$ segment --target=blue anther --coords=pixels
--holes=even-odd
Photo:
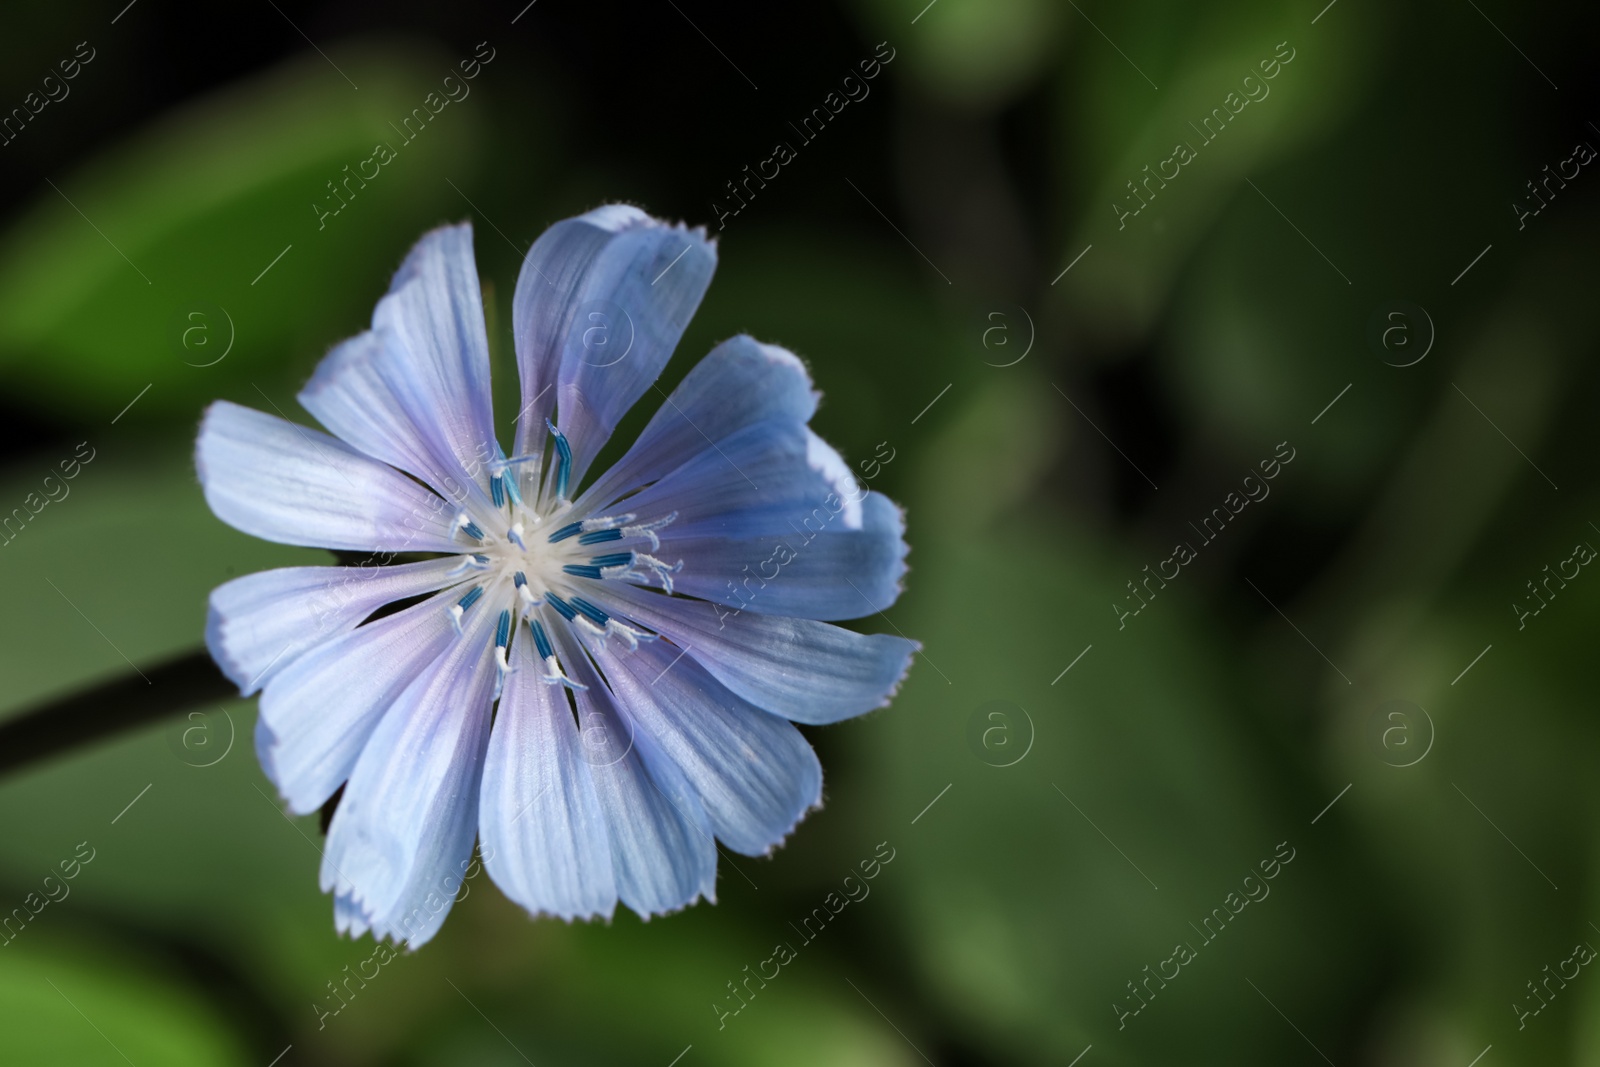
[[[473,538],[482,541],[484,538],[484,531],[474,521],[468,520],[463,527],[464,531]]]
[[[554,594],[546,592],[546,601],[568,621],[572,621],[576,616],[577,612],[573,607]]]
[[[473,554],[472,558],[480,565],[488,565],[490,561],[489,556],[482,554]]]
[[[499,479],[502,483],[507,496],[515,503],[520,505],[522,501],[516,482],[509,469],[500,475]]]
[[[596,624],[602,626],[608,621],[609,617],[605,612],[579,597],[573,597],[571,601],[572,607]]]
[[[504,507],[505,497],[502,481],[500,476],[492,476],[490,479],[490,487],[493,503],[496,508]]]
[[[622,529],[608,529],[591,531],[583,534],[579,537],[579,544],[585,546],[623,539]]]
[[[582,522],[572,522],[549,535],[548,540],[551,543],[559,542],[578,534],[582,531]]]
[[[572,452],[568,440],[547,417],[546,422],[553,439],[558,455],[558,462],[556,480],[556,495],[558,499],[566,499],[572,464]]]
[[[615,566],[630,566],[634,561],[634,552],[622,552],[593,557],[590,561],[592,565],[598,568],[607,568]]]
[[[511,611],[502,609],[497,624],[495,644],[499,647],[505,647],[509,641],[511,625]]]
[[[475,586],[457,602],[463,610],[469,609],[483,594],[483,590],[481,586]]]
[[[551,643],[541,623],[537,620],[530,620],[530,626],[537,650],[542,661],[554,655]]]
[[[526,578],[524,573],[520,571],[515,573],[514,578],[514,586],[520,589],[522,587],[526,584]]]
[[[570,564],[563,567],[564,573],[574,576],[595,579],[603,578],[599,566]]]

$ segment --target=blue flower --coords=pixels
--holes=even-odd
[[[821,766],[794,723],[830,724],[888,704],[918,646],[902,637],[860,634],[823,622],[873,615],[897,599],[907,550],[901,510],[858,483],[842,458],[807,427],[819,400],[798,357],[742,335],[722,343],[693,368],[615,465],[586,484],[586,474],[626,412],[654,385],[708,286],[717,257],[703,230],[668,225],[616,204],[555,224],[527,252],[512,302],[521,395],[511,456],[502,451],[494,424],[485,320],[468,224],[437,229],[416,244],[375,309],[371,329],[333,348],[298,398],[331,435],[220,400],[206,411],[195,452],[206,500],[220,519],[259,538],[356,554],[359,564],[272,570],[233,580],[212,592],[206,638],[214,659],[246,696],[261,690],[256,742],[262,766],[294,813],[313,813],[344,788],[328,831],[320,885],[333,894],[337,929],[420,945],[436,933],[472,866],[475,835],[490,877],[528,912],[572,919],[612,915],[618,899],[645,918],[715,897],[716,842],[749,856],[770,852],[820,799]]]

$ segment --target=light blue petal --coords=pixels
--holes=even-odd
[[[757,707],[800,723],[821,724],[836,722],[887,705],[903,679],[920,644],[904,638],[881,634],[861,635],[827,623],[746,612],[739,615],[724,607],[683,597],[671,597],[622,583],[606,583],[594,599],[603,609],[628,617],[670,638],[727,688]]]
[[[618,899],[603,809],[588,764],[581,757],[581,741],[563,690],[539,680],[544,668],[531,651],[533,642],[524,627],[512,643],[511,666],[490,738],[480,798],[481,851],[489,874],[506,895],[535,915],[546,913],[568,920],[612,915]]]
[[[479,521],[493,507],[483,487],[483,464],[498,457],[498,447],[487,437],[481,447],[485,455],[470,457],[470,469],[456,453],[456,443],[446,436],[442,410],[452,399],[441,393],[437,375],[429,372],[390,329],[365,332],[338,345],[322,360],[311,380],[297,396],[302,406],[334,434],[358,450],[416,476],[455,505],[471,510]]]
[[[491,653],[495,612],[469,612],[463,634],[389,707],[356,764],[329,829],[321,872],[321,887],[341,897],[377,935],[419,946],[439,930],[468,870],[478,821],[478,800],[496,674]]]
[[[624,704],[633,720],[685,774],[703,802],[714,834],[733,850],[748,855],[765,854],[782,841],[810,808],[821,805],[821,766],[810,745],[790,722],[753,706],[726,689],[689,656],[678,661],[679,649],[663,641],[642,643],[635,651],[594,648],[594,653],[620,703]]]
[[[207,409],[196,446],[196,466],[206,500],[217,517],[246,533],[280,543],[333,549],[452,552],[461,550],[451,537],[456,513],[443,500],[398,471],[362,454],[327,434],[225,401],[217,401]]]
[[[379,361],[385,382],[404,409],[385,417],[391,427],[416,434],[411,450],[428,450],[441,468],[452,464],[470,480],[487,485],[482,466],[501,457],[494,433],[489,358],[482,299],[474,257],[471,225],[465,223],[432,230],[413,247],[372,315],[372,328],[383,344],[372,356]]]
[[[715,601],[742,611],[824,620],[854,619],[885,610],[899,597],[908,549],[901,510],[881,494],[873,492],[863,500],[861,529],[824,528],[816,534],[802,524],[800,531],[737,540],[704,536],[676,537],[671,526],[661,532],[661,556],[684,565],[672,580],[676,592]]]
[[[241,695],[248,696],[310,649],[351,630],[380,607],[393,601],[426,594],[460,581],[458,558],[446,558],[398,566],[322,567],[281,568],[248,575],[222,584],[210,594],[206,634],[207,647],[223,672],[240,687]]]
[[[584,215],[563,220],[548,228],[531,246],[524,259],[513,296],[513,335],[519,370],[521,393],[514,453],[519,456],[540,456],[546,439],[546,421],[554,410],[563,352],[570,337],[576,332],[581,345],[587,331],[598,328],[599,333],[587,333],[592,350],[600,339],[609,340],[609,322],[614,315],[596,309],[597,299],[584,289],[596,259],[622,228],[649,219],[642,211],[626,205],[610,205]],[[531,494],[536,487],[537,463],[522,468],[524,493]],[[588,317],[591,313],[603,316],[599,322]]]
[[[803,424],[767,419],[738,431],[715,445],[709,444],[695,456],[622,504],[646,521],[675,511],[678,518],[659,532],[662,539],[714,536],[735,539],[860,529],[863,521],[862,502],[866,495],[839,454]]]
[[[531,453],[542,424],[534,422],[542,409],[528,406],[551,383],[550,368],[557,365],[554,391],[558,426],[572,445],[571,484],[575,487],[622,417],[659,376],[705,292],[716,263],[715,249],[702,230],[668,225],[627,206],[611,205],[556,225],[534,244],[518,286],[513,316],[523,383],[524,410],[519,413],[519,454]]]
[[[589,688],[574,692],[580,726],[581,752],[590,768],[607,826],[617,890],[621,901],[644,918],[689,906],[700,896],[715,902],[716,855],[713,834],[705,811],[693,786],[646,732],[633,719],[628,708],[611,694],[563,625],[553,632],[563,665],[571,677]]]
[[[819,397],[801,360],[788,350],[739,335],[718,345],[695,366],[661,406],[629,451],[585,492],[577,504],[579,511],[603,507],[628,491],[645,485],[691,460],[708,447],[753,424],[769,419],[803,426],[814,415]]]
[[[325,642],[279,672],[265,687],[260,702],[260,725],[267,731],[270,747],[258,749],[264,768],[294,812],[302,814],[317,810],[346,780],[383,715],[407,687],[438,658],[454,637],[449,608],[457,598],[452,590]]]

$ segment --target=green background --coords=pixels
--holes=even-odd
[[[826,399],[813,425],[854,463],[894,450],[873,484],[907,506],[911,569],[901,601],[860,628],[916,636],[925,649],[890,709],[808,733],[825,762],[825,803],[772,858],[722,860],[717,903],[649,922],[533,923],[480,876],[432,944],[386,964],[335,1016],[328,988],[374,950],[337,936],[317,883],[318,820],[287,818],[252,754],[253,701],[228,701],[20,770],[0,782],[0,913],[24,904],[84,841],[95,857],[0,953],[0,1061],[7,1063],[290,1064],[1362,1064],[1600,1064],[1600,980],[1583,970],[1519,1027],[1530,989],[1585,941],[1597,944],[1594,689],[1600,580],[1583,571],[1518,628],[1530,582],[1600,537],[1595,471],[1597,176],[1585,166],[1519,228],[1514,202],[1599,130],[1591,124],[1594,12],[1499,3],[1221,0],[1059,5],[1042,0],[876,0],[766,13],[709,5],[270,5],[227,12],[144,3],[15,5],[0,16],[8,48],[0,105],[17,107],[82,40],[96,56],[0,153],[6,209],[0,228],[0,512],[21,506],[83,441],[95,458],[0,551],[0,715],[162,662],[199,644],[207,591],[230,576],[327,555],[255,542],[212,518],[189,459],[201,408],[219,397],[301,418],[292,396],[330,345],[360,329],[409,244],[440,221],[473,219],[504,424],[514,409],[509,300],[523,249],[548,223],[613,199],[714,228],[721,266],[663,386],[719,340],[741,330],[804,355]],[[495,53],[470,88],[322,229],[311,207],[483,40]],[[883,841],[895,855],[870,888],[724,1026],[714,1005]],[[1283,442],[1295,457],[1210,545],[1190,531]],[[790,131],[884,41],[894,57],[812,144]],[[1283,843],[1295,857],[1212,943],[1193,929]],[[1210,144],[1191,129],[1285,46],[1294,56]],[[717,232],[729,182],[770,155],[780,140],[796,157]],[[1197,155],[1133,218],[1127,185],[1181,141]],[[1200,551],[1135,617],[1128,587],[1182,540]],[[1182,942],[1199,952],[1136,1016],[1128,987]]]

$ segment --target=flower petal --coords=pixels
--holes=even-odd
[[[498,447],[489,438],[479,446],[483,454],[472,456],[468,467],[456,454],[456,444],[446,436],[439,412],[453,400],[442,393],[435,376],[418,367],[419,361],[390,329],[365,332],[338,345],[320,362],[312,378],[297,396],[302,406],[334,434],[360,451],[416,476],[455,505],[472,509],[480,519],[492,506],[483,486],[484,465],[498,457]]]
[[[321,887],[343,898],[376,935],[419,946],[433,936],[442,924],[469,867],[477,823],[480,780],[488,737],[495,676],[490,639],[496,613],[482,611],[470,616],[463,635],[418,676],[390,708],[362,751],[329,828],[321,873]]]
[[[524,629],[512,643],[511,664],[489,742],[480,798],[481,850],[486,868],[505,894],[533,914],[548,913],[566,920],[612,915],[618,898],[605,819],[589,764],[582,757],[580,736],[563,690],[539,680],[542,666],[531,651],[531,637]]]
[[[711,826],[697,793],[680,769],[634,720],[628,706],[612,694],[564,626],[554,631],[564,668],[587,689],[574,691],[581,731],[580,750],[594,781],[607,827],[618,897],[642,917],[679,910],[701,897],[715,901],[716,852]]]
[[[823,622],[749,613],[738,614],[707,602],[665,595],[622,583],[607,583],[594,598],[601,608],[632,619],[670,638],[732,692],[762,709],[800,723],[822,724],[836,722],[886,705],[902,681],[920,644],[904,638],[880,634],[860,634]]]
[[[456,552],[461,548],[452,538],[455,514],[443,500],[394,469],[361,454],[331,436],[267,414],[219,400],[207,408],[196,447],[196,465],[207,502],[219,518],[246,533],[280,543],[333,549]]]
[[[206,634],[207,646],[221,670],[248,696],[314,646],[350,631],[381,606],[402,599],[430,593],[458,581],[459,560],[453,557],[397,566],[317,567],[281,568],[248,575],[222,584],[210,594]]]
[[[431,230],[414,246],[373,313],[372,326],[384,342],[376,356],[385,381],[404,408],[394,414],[417,435],[411,446],[435,452],[434,461],[443,468],[451,463],[475,483],[484,464],[501,457],[494,430],[489,359],[482,298],[474,256],[470,223]]]
[[[677,662],[680,650],[664,641],[642,643],[637,650],[613,653],[608,649],[592,650],[614,691],[634,720],[689,779],[704,805],[714,834],[735,851],[753,856],[767,853],[789,833],[809,809],[821,803],[821,766],[809,743],[791,723],[743,701],[709,675],[691,656]]]
[[[627,510],[647,519],[674,511],[678,518],[660,531],[662,539],[710,536],[739,539],[794,533],[803,536],[829,530],[860,530],[863,518],[861,503],[865,495],[839,454],[803,424],[765,419],[703,449],[693,458],[626,501]]]
[[[263,747],[258,731],[258,750],[263,766],[293,811],[302,815],[318,809],[350,775],[379,721],[401,693],[441,655],[454,636],[449,608],[456,595],[452,590],[321,644],[278,672],[262,691],[259,720],[269,743]]]
[[[546,436],[546,420],[554,410],[563,351],[574,331],[580,335],[597,324],[588,319],[582,287],[600,252],[613,240],[618,230],[648,217],[628,205],[610,205],[578,217],[563,220],[548,228],[530,247],[524,259],[513,296],[513,338],[518,361],[521,393],[515,448],[517,456],[540,456]],[[538,464],[525,469],[525,493],[531,489]]]
[[[805,525],[797,532],[738,539],[710,536],[676,536],[672,526],[661,531],[662,556],[682,561],[683,567],[672,579],[676,592],[759,613],[822,620],[855,619],[887,609],[898,598],[906,569],[903,515],[899,507],[875,491],[862,501],[862,524],[860,529],[844,529],[842,521],[818,534]]]
[[[516,292],[513,313],[524,405],[519,415],[518,455],[531,454],[542,439],[541,415],[549,409],[541,393],[554,382],[558,424],[574,452],[570,483],[575,487],[620,420],[660,374],[709,285],[717,257],[703,230],[668,225],[625,205],[610,205],[552,226],[530,249]]]
[[[578,510],[603,508],[627,491],[643,486],[693,459],[711,443],[718,442],[754,423],[769,419],[803,425],[814,415],[819,397],[800,358],[782,347],[763,344],[743,334],[720,343],[691,370],[653,417],[630,450],[589,488],[578,503]]]

